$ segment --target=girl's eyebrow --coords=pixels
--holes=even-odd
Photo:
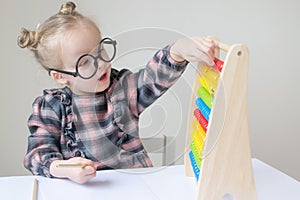
[[[98,49],[101,39],[100,42],[99,40],[95,46],[94,44],[94,47],[90,50],[85,49],[87,50],[81,50],[81,54],[79,54],[79,55],[75,61],[74,62],[72,66],[75,66],[75,68],[78,61],[79,61],[80,57],[86,54],[91,54],[95,56],[94,54],[98,54]]]

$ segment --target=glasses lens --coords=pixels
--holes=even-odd
[[[104,61],[109,62],[113,60],[115,56],[116,50],[115,43],[116,42],[110,39],[111,38],[107,38],[103,40],[100,47],[100,55],[101,57]]]
[[[84,56],[83,56],[78,60],[77,67],[78,72],[80,76],[81,77],[86,79],[90,78],[95,74],[97,70],[97,66],[95,66],[95,59],[92,55],[88,54]]]

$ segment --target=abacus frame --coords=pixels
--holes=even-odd
[[[251,151],[249,139],[248,124],[247,78],[248,74],[248,49],[245,45],[241,44],[228,45],[220,42],[215,37],[214,40],[217,45],[216,56],[218,59],[220,55],[220,49],[226,53],[223,67],[214,99],[206,136],[199,178],[197,182],[197,200],[221,200],[228,196],[232,199],[239,200],[257,200],[251,158]],[[185,171],[187,176],[194,176],[193,170],[190,163],[189,156],[192,129],[193,111],[196,107],[194,101],[197,95],[197,89],[200,85],[199,80],[200,76],[199,69],[205,64],[199,63],[197,72],[194,81],[192,98],[189,111],[187,132],[186,135],[186,149],[184,161],[185,165]]]

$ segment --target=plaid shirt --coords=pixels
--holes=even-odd
[[[33,104],[33,112],[28,121],[28,126],[31,133],[28,139],[28,148],[27,153],[24,159],[24,166],[34,174],[48,177],[52,177],[49,172],[49,168],[52,161],[57,160],[67,159],[78,156],[84,157],[95,162],[97,169],[148,167],[152,166],[151,161],[140,140],[138,127],[139,117],[143,110],[151,104],[176,82],[185,69],[188,62],[177,62],[172,59],[169,54],[170,45],[157,52],[144,68],[135,73],[128,70],[124,70],[118,71],[112,68],[109,88],[103,92],[98,93],[91,95],[74,95],[68,87],[58,89],[44,90],[44,95],[37,98]]]

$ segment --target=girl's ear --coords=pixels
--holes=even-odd
[[[69,82],[68,81],[64,76],[63,74],[55,71],[51,71],[50,74],[50,75],[52,78],[54,80],[58,83],[64,85],[65,85]]]

